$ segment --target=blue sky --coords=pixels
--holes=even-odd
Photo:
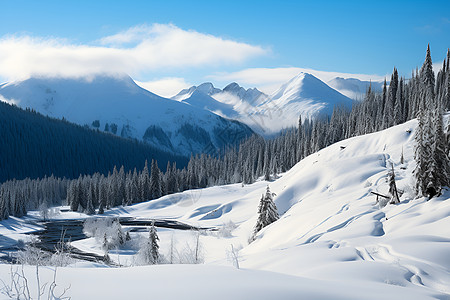
[[[2,1],[2,17],[0,21],[0,54],[7,58],[0,60],[0,77],[5,81],[32,73],[50,73],[65,68],[78,75],[83,73],[83,62],[89,72],[98,72],[103,66],[115,72],[123,71],[157,91],[159,86],[166,86],[166,94],[183,86],[211,81],[220,86],[230,81],[237,81],[247,87],[256,86],[269,91],[303,68],[340,73],[369,74],[369,78],[378,79],[391,71],[395,65],[406,76],[423,61],[427,43],[430,43],[434,62],[441,62],[450,46],[450,1],[221,1],[15,1]],[[57,49],[58,65],[45,61],[52,57],[53,48]],[[92,64],[93,59],[103,60],[103,64]],[[166,36],[186,42],[174,43]],[[79,67],[71,65],[70,61],[80,61]],[[160,50],[152,48],[152,43],[157,44]],[[124,35],[132,36],[131,40],[123,39]],[[155,61],[150,61],[147,56],[155,56]],[[48,70],[40,65],[49,65]],[[206,38],[211,41],[202,43]],[[46,53],[39,56],[34,53]]]

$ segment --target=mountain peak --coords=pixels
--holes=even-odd
[[[221,90],[217,88],[215,88],[213,84],[210,82],[207,82],[203,83],[196,88],[196,90],[204,93],[208,95],[211,95],[218,92],[221,92]]]
[[[241,87],[238,83],[234,82],[231,83],[224,87],[223,91],[231,90],[240,89]]]

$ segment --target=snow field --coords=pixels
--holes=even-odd
[[[232,221],[237,227],[223,235],[214,232],[201,234],[200,239],[204,252],[204,265],[165,265],[119,268],[97,268],[94,264],[78,263],[71,267],[58,269],[61,287],[72,283],[70,295],[74,298],[141,298],[151,290],[153,295],[168,299],[190,298],[245,299],[253,298],[272,299],[450,299],[450,200],[450,191],[430,200],[424,198],[414,199],[411,190],[412,174],[415,164],[413,157],[413,139],[416,120],[383,131],[339,142],[304,159],[274,182],[258,181],[251,185],[235,184],[188,191],[163,197],[157,200],[111,210],[106,215],[142,218],[175,219],[195,226],[219,228]],[[275,200],[281,218],[261,231],[254,242],[247,244],[257,217],[256,213],[259,200],[267,185],[277,194]],[[392,163],[394,167],[398,189],[402,192],[400,204],[380,207],[371,191],[388,194],[387,174]],[[158,229],[161,253],[167,257],[172,235],[180,248],[194,241],[192,233],[188,231]],[[132,260],[132,250],[127,254],[125,250],[110,253],[111,258],[129,264]],[[239,252],[239,270],[233,268],[227,256],[232,244]],[[102,251],[92,239],[73,243],[79,248],[91,251]],[[9,266],[0,265],[2,280],[7,275]],[[148,232],[137,232],[131,236],[147,238]],[[3,222],[0,229],[2,234],[8,230]],[[405,162],[400,164],[402,149]]]

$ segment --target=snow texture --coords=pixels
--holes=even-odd
[[[110,299],[141,298],[152,290],[152,296],[167,299],[191,298],[204,299],[250,299],[450,299],[450,293],[450,200],[450,191],[430,200],[423,198],[414,199],[413,171],[415,166],[413,158],[413,142],[417,121],[413,120],[383,131],[341,141],[305,158],[278,179],[269,184],[281,219],[260,230],[253,243],[247,244],[257,219],[257,209],[260,198],[269,183],[261,181],[248,185],[235,184],[188,191],[163,197],[159,199],[126,207],[116,208],[106,212],[107,216],[126,216],[140,218],[175,219],[197,226],[222,228],[226,225],[228,232],[222,235],[217,231],[207,232],[199,236],[205,252],[205,265],[166,265],[120,268],[94,268],[95,265],[78,263],[69,268],[58,268],[58,282],[63,287],[71,284],[70,295],[74,298],[106,298]],[[388,173],[393,163],[397,186],[401,194],[399,204],[380,205],[371,191],[385,194],[389,192]],[[180,246],[193,241],[190,232],[165,229],[158,231],[161,253],[167,257],[171,238],[175,236]],[[23,229],[18,229],[20,220],[14,219],[0,222],[0,234],[15,239]],[[227,250],[232,245],[239,250],[240,269],[233,269],[227,258]],[[91,240],[76,242],[78,248],[101,249]],[[0,264],[0,278],[7,279],[9,266]],[[126,261],[126,253],[118,251],[111,259]],[[404,163],[399,163],[403,147]],[[31,275],[34,268],[25,268]],[[81,216],[71,212],[72,217]]]

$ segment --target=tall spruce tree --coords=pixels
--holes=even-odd
[[[154,159],[153,161],[152,159],[151,166],[150,187],[151,199],[156,199],[160,197],[161,197],[162,193],[161,188],[161,180],[160,171],[158,167],[157,163]]]
[[[450,173],[449,158],[445,148],[445,137],[443,129],[443,124],[441,102],[437,99],[435,91],[435,78],[433,70],[429,44],[425,61],[420,71],[420,85],[419,110],[418,119],[419,123],[416,131],[415,142],[416,140],[415,151],[416,168],[414,172],[416,180],[416,191],[418,196],[423,196],[432,197],[436,195],[440,195],[443,187],[450,185],[449,178]]]
[[[254,241],[258,232],[265,227],[278,220],[279,216],[276,205],[273,200],[273,196],[275,196],[275,194],[271,192],[269,186],[267,186],[266,193],[262,195],[258,208],[258,217],[257,222],[254,228],[253,234],[250,241]]]
[[[158,246],[159,237],[158,237],[156,229],[153,221],[152,224],[150,228],[149,229],[149,237],[140,250],[138,254],[139,255],[141,259],[143,264],[158,264],[160,261],[159,244]]]

